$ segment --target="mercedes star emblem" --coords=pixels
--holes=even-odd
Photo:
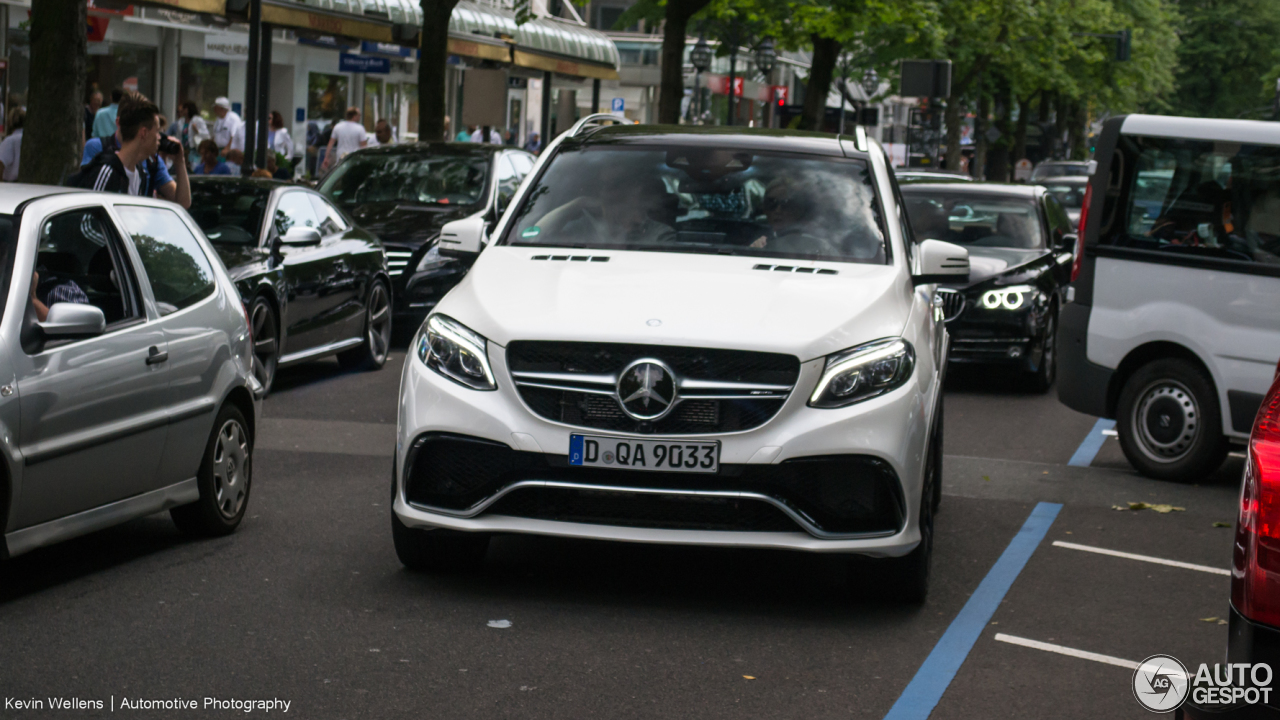
[[[652,359],[641,359],[633,362],[624,369],[619,378],[617,385],[617,399],[624,412],[633,419],[643,421],[657,420],[667,415],[677,402],[675,377],[670,368],[660,361]]]

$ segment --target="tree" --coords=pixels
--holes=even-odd
[[[1275,84],[1280,56],[1280,4],[1274,0],[1180,0],[1179,7],[1184,18],[1178,55],[1177,95],[1171,111],[1183,115],[1219,117],[1269,117],[1275,94]]]
[[[658,98],[658,122],[662,124],[678,124],[684,92],[683,70],[684,66],[684,50],[692,19],[711,5],[711,0],[638,0],[616,21],[615,28],[625,28],[642,19],[652,23],[662,22],[663,36],[660,61],[661,74]]]
[[[83,129],[83,103],[87,46],[87,0],[41,0],[32,4],[30,32],[31,57],[30,64],[31,81],[27,104],[29,121],[24,128],[19,167],[19,181],[24,183],[60,184],[68,174],[77,170]]]
[[[459,0],[420,0],[420,6],[423,12],[423,21],[418,72],[419,116],[418,136],[421,141],[430,141],[444,139],[446,128],[445,124],[447,87],[448,32],[450,17]]]

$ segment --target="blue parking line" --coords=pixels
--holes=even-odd
[[[886,716],[884,720],[927,720],[1015,580],[1061,510],[1062,504],[1040,502],[943,635]]]
[[[1100,418],[1069,460],[1068,465],[1086,467],[1090,465],[1104,444],[1106,437],[1102,432],[1115,428],[1115,420],[1104,419]]]

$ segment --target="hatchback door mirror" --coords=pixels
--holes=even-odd
[[[484,216],[477,215],[448,223],[442,227],[439,244],[439,254],[446,257],[452,257],[460,259],[473,259],[479,254],[483,247],[486,222]]]
[[[59,302],[49,306],[46,320],[39,325],[44,335],[50,337],[95,336],[104,333],[106,323],[103,311],[96,306],[77,303]]]
[[[322,241],[322,237],[317,229],[310,227],[305,227],[295,226],[287,230],[280,238],[282,244],[289,245],[311,245],[318,244]]]
[[[968,250],[962,246],[937,240],[929,239],[921,242],[917,249],[918,270],[913,276],[913,282],[918,285],[923,284],[968,281],[970,267]]]

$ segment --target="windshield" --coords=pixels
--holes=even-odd
[[[475,205],[484,202],[491,156],[487,152],[444,155],[397,155],[371,154],[352,157],[341,163],[319,188],[320,192],[335,202],[346,206],[376,202],[401,202],[446,205]]]
[[[971,247],[994,247],[1024,249],[1041,249],[1045,247],[1042,228],[1035,201],[1031,199],[966,194],[950,196],[931,190],[928,196],[908,194],[904,188],[904,198],[914,235],[919,240],[934,239]]]
[[[271,188],[245,183],[216,181],[212,182],[191,182],[192,203],[189,212],[211,242],[236,245],[256,245],[259,237],[264,211]]]
[[[1068,163],[1066,164],[1046,164],[1039,166],[1034,170],[1033,179],[1038,179],[1071,176],[1081,176],[1088,175],[1088,165],[1085,163]]]
[[[1059,202],[1065,209],[1080,209],[1083,203],[1083,199],[1086,187],[1086,182],[1068,184],[1058,183],[1046,183],[1045,187]]]
[[[560,152],[530,192],[508,230],[505,241],[513,245],[645,250],[872,263],[888,262],[884,234],[870,172],[865,162],[840,158],[819,158],[706,147],[661,149],[593,146]]]

